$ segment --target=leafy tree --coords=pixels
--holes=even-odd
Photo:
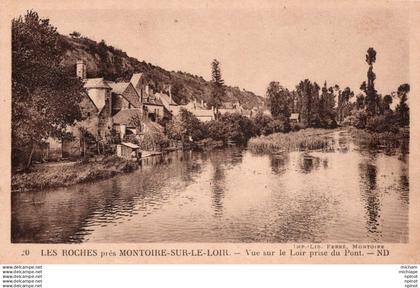
[[[280,82],[273,82],[275,81],[269,83],[266,94],[268,100],[271,113],[274,118],[283,117],[289,118],[290,114],[289,108],[290,106],[290,102],[293,101],[289,91],[285,88],[278,83]]]
[[[227,140],[227,134],[225,130],[226,128],[225,124],[222,121],[218,120],[213,120],[206,123],[207,136],[213,139],[213,140],[226,142]]]
[[[70,75],[60,64],[63,55],[57,45],[59,38],[56,28],[50,25],[48,19],[40,19],[37,13],[29,10],[24,17],[19,17],[12,20],[12,153],[13,165],[16,166],[21,160],[26,158],[27,168],[31,165],[32,157],[36,146],[42,144],[49,136],[60,139],[65,136],[70,136],[66,132],[66,127],[81,119],[82,115],[79,106],[82,95],[82,83],[74,75]]]
[[[246,143],[250,138],[256,135],[256,129],[253,122],[248,118],[238,113],[227,113],[222,115],[220,120],[225,126],[224,130],[227,138],[242,144]]]
[[[169,139],[181,141],[188,141],[192,138],[193,141],[201,140],[207,136],[207,132],[208,127],[197,118],[194,114],[187,110],[182,107],[178,116],[170,120],[166,125],[166,134],[168,135]]]
[[[256,131],[257,135],[268,135],[272,133],[273,133],[273,131],[269,129],[269,123],[273,121],[272,117],[265,115],[264,115],[261,111],[257,113],[253,120],[254,120],[254,124],[256,128]]]
[[[316,126],[319,119],[318,110],[319,94],[320,86],[315,82],[313,83],[307,79],[306,79],[298,84],[296,88],[298,94],[301,100],[301,120],[304,126]]]
[[[225,93],[224,82],[221,75],[220,62],[216,59],[214,59],[211,64],[212,68],[212,82],[211,80],[212,87],[211,94],[211,98],[209,102],[209,105],[215,108],[215,112],[216,118],[217,120],[219,118],[219,114],[218,110],[222,105],[222,100]]]
[[[408,98],[408,94],[410,91],[410,85],[406,83],[399,86],[397,93],[398,97],[400,101],[396,108],[396,112],[401,126],[405,126],[409,125],[409,108],[407,102]]]
[[[390,105],[392,104],[393,100],[392,96],[388,95],[385,95],[383,98],[383,108],[384,112],[389,111],[391,111]]]
[[[378,101],[377,92],[374,86],[374,80],[376,79],[376,75],[373,71],[373,64],[376,60],[376,51],[372,48],[368,48],[366,56],[366,61],[369,66],[369,68],[367,73],[368,83],[363,82],[361,88],[366,94],[365,102],[367,115],[370,117],[376,115],[378,112]]]
[[[354,106],[350,104],[350,99],[354,97],[354,92],[348,87],[347,87],[339,94],[338,101],[338,108],[337,106],[338,114],[338,121],[343,122],[344,118],[350,115],[351,109]]]
[[[365,106],[365,96],[362,94],[358,94],[356,97],[356,106],[357,110],[364,110]]]
[[[80,38],[81,37],[81,33],[77,32],[78,31],[74,31],[68,35],[71,36],[73,38]]]

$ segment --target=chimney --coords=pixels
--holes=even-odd
[[[168,89],[170,100],[170,104],[172,104],[173,103],[171,91],[171,85],[169,85]]]
[[[86,79],[86,74],[87,74],[85,61],[83,60],[78,60],[76,63],[76,76],[81,79],[83,80]]]

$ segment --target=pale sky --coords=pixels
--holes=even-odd
[[[67,34],[75,30],[88,37],[98,41],[104,39],[106,43],[126,51],[128,55],[169,70],[189,72],[210,79],[210,62],[216,57],[221,63],[222,75],[226,84],[246,89],[263,96],[269,81],[278,81],[284,86],[292,90],[300,80],[307,78],[322,85],[325,79],[329,85],[338,84],[343,88],[348,85],[358,94],[360,85],[366,79],[367,65],[365,61],[366,50],[373,46],[377,52],[377,61],[374,65],[374,70],[377,76],[376,89],[384,95],[396,90],[400,84],[409,82],[409,69],[408,13],[404,10],[348,7],[337,9],[282,7],[275,8],[208,8],[202,7],[195,9],[191,7],[175,9],[127,9],[122,6],[118,9],[84,10],[56,10],[36,9],[42,17],[48,18],[61,34]]]

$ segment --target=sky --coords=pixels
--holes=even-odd
[[[409,57],[408,20],[407,11],[392,9],[347,6],[335,9],[330,9],[314,6],[304,8],[288,6],[264,7],[194,7],[166,8],[161,5],[157,8],[152,7],[136,9],[121,7],[114,9],[65,9],[35,9],[42,17],[50,19],[52,25],[56,26],[61,34],[68,34],[76,30],[83,35],[98,41],[104,39],[106,43],[125,51],[131,56],[162,67],[167,70],[182,71],[202,76],[209,81],[211,74],[211,61],[216,58],[221,64],[222,75],[226,84],[246,89],[263,96],[270,81],[278,81],[282,85],[292,90],[299,82],[307,78],[322,85],[326,80],[328,85],[338,84],[342,88],[348,86],[358,93],[360,85],[365,79],[368,67],[365,61],[366,50],[373,46],[377,52],[377,60],[373,68],[377,76],[376,89],[384,95],[396,90],[401,83],[409,83]]]

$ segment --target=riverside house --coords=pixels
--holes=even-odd
[[[105,143],[111,136],[113,128],[121,139],[128,134],[139,132],[135,124],[131,120],[134,116],[142,120],[143,112],[143,106],[141,97],[131,82],[118,82],[108,81],[102,78],[86,78],[86,63],[81,60],[76,63],[76,75],[84,81],[85,95],[80,104],[84,120],[77,123],[73,126],[69,127],[69,131],[74,135],[74,139],[64,139],[61,146],[63,158],[76,157],[80,157],[89,150],[89,141],[89,137],[97,143]],[[100,146],[96,148],[100,151]]]

